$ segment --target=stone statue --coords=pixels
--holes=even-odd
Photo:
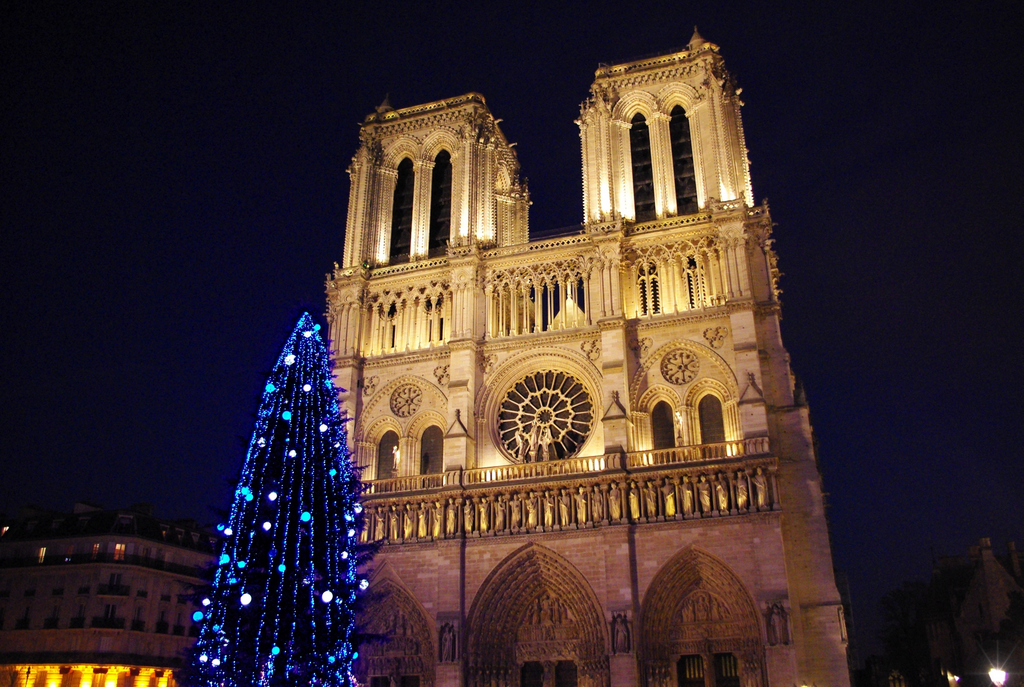
[[[662,487],[662,491],[665,507],[665,518],[676,516],[676,499],[675,486],[666,480],[664,487]]]
[[[724,478],[720,477],[716,482],[715,487],[717,498],[717,505],[719,512],[724,513],[728,512],[729,501],[728,488],[725,482]]]
[[[393,469],[392,476],[396,477],[399,475],[399,471],[401,459],[401,452],[397,444],[392,448],[393,458]]]
[[[413,539],[415,518],[413,511],[413,506],[410,504],[406,504],[405,509],[403,534],[405,539]]]
[[[616,521],[621,520],[621,495],[617,483],[613,482],[612,481],[608,496],[608,506],[610,519]]]
[[[587,522],[587,490],[583,486],[579,487],[578,494],[574,495],[576,506],[576,519],[580,526]]]
[[[540,429],[538,424],[535,422],[529,435],[529,460],[535,462],[538,460],[538,449],[540,437]]]
[[[451,663],[456,661],[455,638],[455,634],[454,627],[449,623],[445,623],[441,629],[440,646],[440,661],[443,663]]]
[[[514,495],[511,501],[511,509],[510,524],[512,528],[517,529],[521,527],[522,521],[522,504],[519,495]]]
[[[385,538],[385,521],[386,515],[382,506],[378,506],[375,513],[374,534],[374,539],[376,542]]]
[[[425,502],[419,506],[417,514],[417,520],[418,524],[417,531],[417,536],[420,538],[424,538],[428,536],[427,519],[427,514],[428,515]]]
[[[748,500],[748,488],[745,473],[741,471],[737,473],[736,492],[736,506],[738,510],[744,510],[747,508]]]
[[[658,490],[654,483],[649,481],[647,482],[645,491],[646,501],[647,516],[652,519],[656,517],[658,513]]]
[[[434,502],[433,515],[433,523],[432,534],[435,539],[440,539],[442,530],[443,510],[443,504],[439,501]]]
[[[522,463],[528,462],[530,458],[530,436],[524,431],[522,427],[518,427],[514,436],[514,440],[516,449],[516,455]]]
[[[467,534],[474,531],[474,508],[472,502],[466,499],[463,506],[464,516],[464,532]]]
[[[535,529],[538,525],[538,519],[537,506],[534,493],[530,493],[530,497],[526,499],[525,504],[527,511],[527,527],[530,529]]]
[[[490,503],[486,498],[479,503],[479,528],[481,532],[489,531],[489,509]]]
[[[503,495],[500,495],[495,503],[494,521],[495,525],[495,531],[503,531],[505,528],[505,513],[507,496]]]
[[[570,514],[571,498],[569,495],[567,490],[563,489],[558,500],[560,519],[561,526],[565,527],[569,525],[571,516]]]
[[[789,636],[788,615],[787,611],[781,603],[775,603],[769,605],[765,613],[768,645],[790,644],[790,640]]]
[[[399,521],[400,515],[396,510],[395,506],[393,504],[390,508],[389,516],[390,532],[390,539],[396,542],[399,538]]]
[[[540,433],[539,442],[541,455],[543,460],[550,460],[555,458],[554,450],[553,448],[554,440],[551,432],[550,425],[544,425]]]
[[[457,514],[454,499],[449,499],[449,504],[447,510],[445,532],[447,537],[455,536],[457,523]]]
[[[613,619],[612,625],[613,641],[613,653],[628,653],[630,650],[630,634],[627,620],[624,614],[616,614]]]
[[[755,504],[760,511],[766,507],[767,497],[767,480],[763,472],[762,468],[758,467],[753,478]]]
[[[636,483],[635,482],[631,484],[629,495],[629,504],[631,517],[635,521],[640,519],[640,504],[639,495]]]
[[[706,480],[706,476],[702,475],[699,482],[696,485],[697,492],[701,510],[702,513],[709,513],[711,510],[711,493],[710,486]]]
[[[599,485],[594,485],[594,493],[592,501],[592,505],[593,517],[595,521],[599,522],[604,520],[604,502]]]
[[[693,497],[690,486],[689,477],[684,477],[684,481],[681,488],[683,499],[683,511],[686,516],[692,514],[694,506],[693,501]]]
[[[553,498],[549,491],[543,495],[544,515],[544,523],[545,527],[552,527],[554,523],[554,509]]]

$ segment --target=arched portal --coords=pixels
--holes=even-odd
[[[764,686],[763,645],[757,611],[752,599],[739,578],[720,560],[698,549],[688,548],[671,558],[652,580],[643,600],[638,631],[638,656],[643,682],[647,687],[666,687],[680,685],[691,687],[738,684],[748,687]]]
[[[475,598],[468,617],[466,664],[466,684],[470,687],[513,687],[535,679],[538,668],[558,673],[580,687],[602,687],[608,683],[607,643],[605,625],[599,601],[583,576],[566,560],[551,550],[536,544],[528,544],[510,555],[490,573]]]
[[[433,633],[429,622],[420,605],[407,591],[389,578],[371,586],[371,598],[363,614],[357,620],[362,632],[379,637],[358,646],[359,656],[354,666],[354,671],[361,684],[373,684],[377,683],[405,685],[417,684],[421,687],[433,687],[435,680],[435,657]]]

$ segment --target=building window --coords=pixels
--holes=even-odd
[[[91,555],[91,559],[95,560],[99,557],[100,549],[101,545],[98,543],[94,543],[92,548]]]
[[[637,281],[641,315],[661,314],[660,280],[655,263],[651,262],[643,262],[638,269],[638,281]]]
[[[716,687],[739,687],[740,682],[738,661],[733,653],[724,653],[722,654],[715,654],[714,658],[715,668],[715,681]]]
[[[41,564],[45,562],[46,551],[46,547],[40,547],[38,550],[38,563]]]
[[[653,450],[659,450],[673,448],[675,445],[675,435],[672,409],[666,401],[660,401],[654,407],[651,414],[651,421],[653,442],[652,445]]]
[[[696,185],[689,120],[680,106],[676,106],[672,111],[669,127],[670,133],[677,208],[677,214],[690,214],[698,212]]]
[[[396,469],[395,460],[398,448],[399,438],[397,434],[393,431],[387,431],[381,439],[378,448],[377,474],[376,479],[389,479],[393,477]]]
[[[698,655],[687,655],[680,658],[677,665],[678,681],[679,687],[705,687],[704,668],[704,664],[703,657]]]
[[[116,543],[114,549],[114,561],[124,561],[125,559],[126,545],[122,543]]]
[[[414,177],[413,162],[408,158],[404,158],[398,167],[392,211],[390,257],[392,262],[399,258],[409,258],[413,211],[414,187]]]
[[[446,151],[441,151],[436,157],[432,174],[428,250],[429,254],[441,254],[446,248],[446,242],[450,239],[452,168],[450,154]]]
[[[698,414],[702,444],[719,443],[725,441],[725,435],[722,405],[719,399],[709,393],[701,399],[698,405]]]
[[[443,472],[443,433],[440,427],[435,425],[427,428],[424,432],[421,438],[421,453],[420,474],[435,474]]]
[[[635,220],[641,222],[654,219],[656,215],[654,193],[653,173],[649,129],[645,119],[640,113],[632,118],[629,136],[630,140],[631,161],[633,181]]]
[[[103,618],[108,620],[112,619],[116,617],[117,606],[113,604],[105,604],[104,607]]]

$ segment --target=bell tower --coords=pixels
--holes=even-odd
[[[619,220],[641,222],[694,213],[707,208],[709,200],[726,201],[742,200],[748,207],[754,205],[740,114],[739,90],[725,68],[718,46],[703,39],[695,29],[687,51],[615,66],[601,65],[596,73],[590,96],[582,105],[579,124],[582,147],[585,222],[594,223]]]

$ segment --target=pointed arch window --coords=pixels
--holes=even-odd
[[[433,255],[442,253],[446,247],[446,243],[450,238],[451,212],[452,170],[451,157],[448,151],[442,150],[435,159],[431,182],[431,198],[428,245],[428,254]]]
[[[440,427],[434,425],[427,428],[423,433],[421,439],[421,451],[420,474],[437,474],[443,472],[443,433]]]
[[[677,206],[677,214],[692,214],[698,212],[696,183],[689,121],[682,107],[677,105],[672,111],[669,125]]]
[[[408,259],[410,252],[414,190],[414,173],[412,159],[404,158],[398,167],[392,210],[391,237],[389,256],[392,262],[404,258]]]
[[[649,128],[643,115],[638,113],[632,118],[629,136],[630,144],[634,199],[635,221],[640,222],[654,219],[656,215],[655,208],[653,174]]]
[[[668,403],[664,401],[660,401],[654,407],[651,414],[651,421],[653,441],[652,446],[652,450],[661,450],[675,447],[675,436],[672,410]]]
[[[376,479],[390,479],[395,476],[395,466],[394,461],[399,443],[399,438],[396,432],[389,430],[384,434],[379,443],[378,448],[377,470]]]
[[[725,435],[722,402],[714,395],[709,394],[702,397],[698,404],[698,414],[702,444],[719,443],[725,441]]]
[[[657,272],[657,265],[653,262],[643,262],[638,269],[638,290],[640,310],[641,315],[661,314],[660,283],[660,278]]]

